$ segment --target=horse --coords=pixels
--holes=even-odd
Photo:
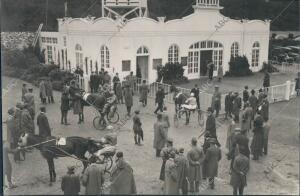
[[[82,173],[84,172],[87,167],[89,162],[85,156],[86,151],[96,147],[96,144],[93,143],[91,139],[79,137],[78,136],[66,137],[66,145],[56,145],[57,137],[51,136],[46,138],[36,135],[28,133],[23,133],[20,137],[18,144],[21,147],[32,146],[39,150],[40,150],[42,156],[47,160],[50,178],[50,184],[56,181],[56,175],[54,162],[54,158],[65,157],[72,155],[75,155],[78,159],[82,161],[83,167],[84,167]]]
[[[176,115],[179,109],[180,109],[182,104],[186,104],[185,103],[188,98],[188,95],[185,94],[179,91],[175,91],[174,93],[174,97],[175,109]]]

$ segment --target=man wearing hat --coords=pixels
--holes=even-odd
[[[102,165],[96,163],[98,158],[94,155],[93,154],[89,160],[91,164],[87,167],[82,177],[82,185],[86,187],[85,194],[88,195],[98,195],[103,194],[102,191],[102,187],[104,183],[104,169]]]
[[[154,112],[156,115],[159,110],[162,112],[163,112],[164,99],[166,94],[168,93],[165,93],[163,87],[161,86],[159,86],[159,88],[156,94],[155,103],[156,105],[157,103],[157,107],[155,111]]]
[[[136,145],[141,145],[141,140],[143,140],[143,131],[141,125],[142,125],[139,115],[140,111],[136,109],[135,114],[133,118],[133,126],[134,136],[134,140]]]
[[[140,87],[140,102],[142,102],[144,108],[147,104],[147,97],[149,92],[149,88],[147,84],[146,85],[146,80],[143,80],[142,85]]]
[[[62,177],[61,188],[64,193],[64,195],[79,195],[80,189],[80,178],[79,176],[75,174],[74,169],[75,171],[75,166],[68,166],[68,169],[67,174]]]
[[[214,189],[214,178],[217,176],[218,172],[218,163],[221,159],[222,155],[221,154],[221,149],[216,146],[217,140],[214,138],[210,138],[210,140],[208,141],[210,145],[206,152],[204,161],[206,166],[206,177],[208,177],[210,189]]]
[[[37,118],[37,124],[39,128],[39,134],[40,136],[45,138],[51,136],[51,129],[49,125],[48,119],[46,115],[46,109],[45,107],[41,107],[40,109],[40,113]]]
[[[189,172],[189,162],[187,158],[185,157],[184,152],[184,148],[179,148],[178,152],[180,152],[176,156],[174,161],[177,166],[178,182],[178,187],[183,195],[187,195],[188,191],[188,182],[187,180]]]
[[[225,97],[225,113],[226,111],[225,118],[227,121],[229,115],[230,119],[232,117],[232,113],[233,101],[232,91],[229,91],[227,95]]]
[[[168,138],[167,141],[166,147],[164,147],[161,151],[160,155],[162,159],[163,162],[162,163],[160,174],[160,175],[159,179],[163,181],[165,181],[165,166],[166,162],[169,158],[171,152],[176,152],[176,150],[173,146],[173,140],[172,138]]]
[[[244,88],[243,95],[244,109],[245,107],[245,103],[248,102],[249,98],[248,86],[245,86]]]
[[[217,137],[216,134],[216,123],[215,118],[213,114],[213,110],[210,106],[207,110],[207,116],[205,130],[210,133],[211,137]]]
[[[34,122],[34,121],[31,116],[28,109],[29,107],[29,105],[27,104],[21,104],[21,107],[23,107],[21,115],[21,128],[23,133],[29,133],[34,134],[35,129]]]
[[[246,102],[244,105],[245,108],[244,109],[242,112],[242,117],[241,128],[242,130],[246,130],[247,132],[248,133],[251,127],[252,118],[253,114],[253,110],[249,103],[250,102]]]
[[[222,96],[220,92],[219,91],[219,86],[216,85],[215,88],[215,90],[213,94],[212,99],[211,106],[213,111],[216,111],[216,117],[218,117],[220,109],[221,109],[221,100]]]
[[[203,150],[199,147],[197,145],[197,138],[193,137],[191,141],[191,145],[192,147],[190,151],[188,152],[187,156],[188,162],[189,160],[188,178],[190,186],[190,192],[195,193],[199,193],[199,186],[202,179],[202,166],[204,159],[204,154]]]
[[[258,103],[258,99],[255,94],[255,90],[253,88],[251,91],[251,97],[250,95],[249,100],[250,106],[251,106],[253,110],[253,114],[252,119],[253,120],[255,115],[257,111]]]
[[[125,104],[127,108],[127,116],[129,116],[130,118],[131,114],[131,109],[133,105],[133,90],[128,83],[125,87],[124,92],[124,98]]]
[[[35,103],[34,99],[33,88],[29,88],[28,91],[29,92],[24,95],[24,103],[28,105],[30,107],[28,107],[30,115],[31,115],[32,119],[34,119],[35,115]]]
[[[46,85],[44,79],[42,79],[39,85],[40,95],[40,97],[42,104],[46,104],[47,103],[46,100],[47,97],[46,92]]]
[[[165,172],[164,189],[164,193],[167,195],[177,195],[179,194],[178,177],[178,173],[177,166],[174,160],[176,155],[175,151],[171,151],[169,154],[165,164]]]
[[[269,119],[269,102],[267,96],[268,95],[265,95],[263,101],[262,99],[261,110],[261,114],[265,122],[266,121]]]
[[[233,115],[237,117],[239,121],[240,108],[241,110],[242,102],[240,96],[239,98],[239,93],[237,92],[234,93],[233,106],[233,112],[232,110]]]
[[[121,152],[117,152],[116,157],[115,165],[112,169],[111,176],[111,180],[110,178],[111,183],[110,190],[110,194],[125,194],[123,195],[130,194],[135,194],[137,193],[135,181],[132,167],[124,160],[123,156],[123,152],[119,151]]]
[[[154,137],[153,146],[156,150],[156,157],[159,157],[160,155],[161,150],[164,147],[168,137],[168,135],[167,131],[165,127],[165,124],[162,119],[162,114],[158,114],[157,117],[157,122],[155,122],[154,127]]]
[[[254,121],[254,125],[253,132],[254,133],[250,148],[251,148],[251,154],[253,154],[253,160],[258,160],[260,155],[262,155],[263,143],[264,130],[263,129],[263,123],[264,121],[261,115],[260,116],[260,111],[258,111]]]

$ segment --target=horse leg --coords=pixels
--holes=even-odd
[[[50,185],[52,181],[52,170],[51,166],[52,168],[51,163],[51,161],[48,157],[47,160],[48,166],[50,178]]]
[[[51,160],[52,168],[53,182],[57,181],[56,180],[56,174],[55,170],[54,159],[52,158]]]
[[[84,173],[86,169],[88,164],[87,161],[82,161],[83,165],[84,169],[83,167],[82,174]]]

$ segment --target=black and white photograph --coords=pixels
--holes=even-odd
[[[1,49],[2,157],[2,195],[212,195],[299,195],[300,109],[300,0],[1,0]]]

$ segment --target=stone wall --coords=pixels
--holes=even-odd
[[[35,34],[34,32],[1,32],[1,47],[8,49],[22,49],[27,47],[31,45],[33,42]]]

